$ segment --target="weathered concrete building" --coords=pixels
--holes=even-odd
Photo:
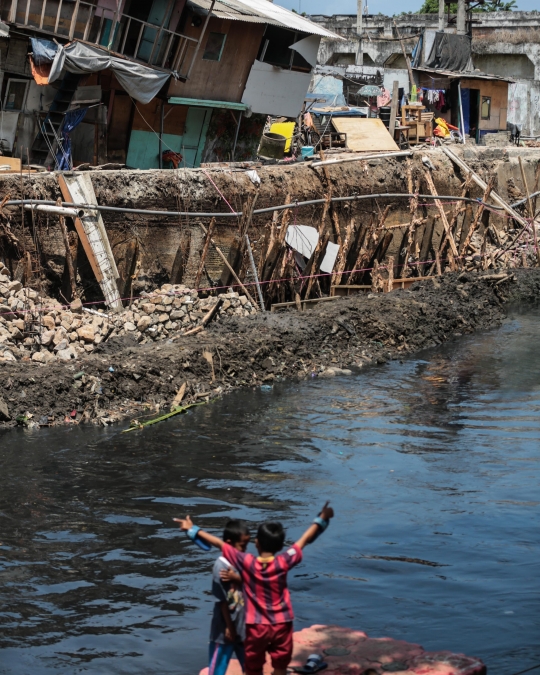
[[[392,81],[397,79],[401,87],[408,88],[409,81],[406,63],[398,33],[403,39],[406,53],[411,57],[417,44],[422,51],[423,61],[429,53],[438,27],[438,15],[406,14],[395,17],[377,15],[363,16],[362,39],[357,34],[357,15],[312,16],[311,20],[344,37],[344,41],[322,39],[318,57],[319,66],[317,74],[319,78],[327,76],[332,72],[342,78],[344,92],[363,76],[365,80],[376,80],[391,89]],[[484,73],[513,79],[508,94],[508,121],[522,126],[522,135],[540,136],[540,12],[514,12],[472,13],[472,58],[474,67]],[[452,15],[447,30],[452,30]]]

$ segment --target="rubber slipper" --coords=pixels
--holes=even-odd
[[[294,667],[293,670],[298,673],[315,673],[325,669],[328,667],[328,664],[324,662],[322,657],[317,654],[313,654],[308,657],[304,666]]]

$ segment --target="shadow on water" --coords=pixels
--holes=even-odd
[[[298,627],[319,623],[335,623],[421,643],[426,649],[451,649],[483,657],[491,671],[506,675],[540,662],[538,599],[540,583],[537,573],[540,457],[540,351],[537,346],[540,311],[515,316],[498,331],[470,337],[406,361],[370,369],[352,378],[274,386],[273,391],[240,391],[216,403],[139,433],[121,435],[118,429],[74,428],[32,432],[15,431],[1,435],[0,468],[0,673],[176,673],[194,675],[204,664],[211,606],[209,575],[214,554],[196,550],[173,526],[172,517],[189,512],[204,526],[219,531],[228,516],[242,517],[254,524],[269,517],[283,519],[293,540],[327,497],[333,501],[338,517],[290,577]]]

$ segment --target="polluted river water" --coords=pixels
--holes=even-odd
[[[0,437],[0,673],[169,673],[195,675],[205,664],[211,607],[210,574],[215,554],[197,550],[174,525],[172,518],[189,512],[199,525],[219,533],[228,516],[244,518],[254,527],[263,519],[280,519],[286,525],[290,542],[303,531],[325,499],[330,499],[337,515],[327,532],[306,550],[304,562],[289,575],[298,629],[317,623],[336,624],[422,644],[428,650],[448,649],[483,658],[491,674],[510,675],[540,663],[539,560],[540,464],[540,309],[514,313],[500,329],[463,338],[403,360],[369,368],[357,375],[235,392],[221,400],[143,431],[120,435],[121,428],[70,427],[36,431],[5,431]]]

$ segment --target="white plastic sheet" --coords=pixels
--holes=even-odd
[[[311,257],[313,251],[317,245],[319,238],[318,232],[314,227],[302,225],[292,225],[288,227],[285,239],[286,243],[303,256],[308,259]]]
[[[327,273],[331,273],[333,270],[339,250],[339,245],[331,242],[328,242],[324,258],[320,266],[321,272]]]
[[[49,78],[50,84],[59,78],[63,69],[73,73],[82,74],[95,72],[110,68],[126,92],[136,100],[144,104],[149,103],[158,93],[169,78],[169,74],[154,69],[128,60],[114,57],[107,51],[75,41],[64,47],[59,47],[51,67]]]

